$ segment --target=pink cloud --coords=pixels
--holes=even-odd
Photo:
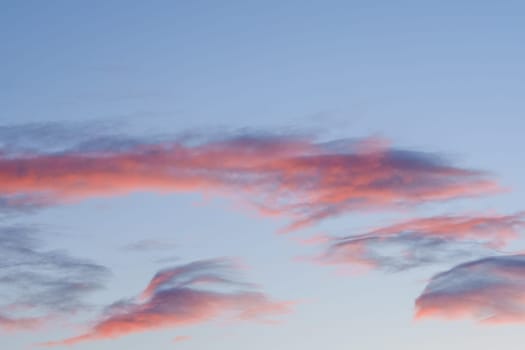
[[[448,215],[413,219],[391,225],[373,229],[363,234],[337,238],[331,238],[324,253],[315,260],[323,264],[336,265],[358,266],[373,269],[377,268],[394,270],[405,269],[425,264],[455,260],[459,258],[472,257],[492,249],[504,247],[509,241],[518,237],[521,230],[525,229],[525,213],[521,212],[513,215]]]
[[[263,214],[285,216],[293,221],[284,231],[295,230],[315,223],[326,218],[352,211],[384,208],[484,194],[499,190],[498,185],[483,172],[452,166],[436,155],[414,151],[399,150],[367,138],[358,142],[321,143],[306,137],[244,136],[193,145],[176,142],[168,142],[101,151],[66,151],[59,153],[0,155],[0,198],[23,198],[24,202],[32,200],[42,203],[72,201],[94,196],[114,196],[136,191],[181,192],[211,192],[227,196],[240,197]]]
[[[173,341],[176,343],[183,342],[187,341],[191,339],[191,336],[178,335],[180,336],[176,336]]]
[[[81,342],[121,337],[128,334],[163,328],[169,328],[193,325],[202,323],[222,317],[232,317],[238,320],[250,320],[267,321],[268,317],[285,314],[291,311],[292,302],[273,301],[263,293],[247,289],[241,290],[234,288],[243,285],[232,281],[226,275],[230,274],[232,266],[230,261],[223,260],[214,260],[200,261],[161,271],[155,275],[139,298],[135,301],[123,301],[115,303],[108,308],[104,316],[93,325],[86,333],[62,340],[45,343],[44,346],[73,345]]]
[[[448,215],[420,218],[406,221],[385,227],[381,227],[371,231],[370,234],[374,234],[387,236],[397,234],[401,232],[416,232],[422,235],[433,237],[467,240],[478,240],[486,242],[487,245],[497,248],[501,248],[505,246],[509,240],[516,239],[519,235],[519,231],[525,228],[525,211],[510,215]]]
[[[416,308],[415,319],[433,318],[456,319],[470,318],[482,323],[490,324],[511,323],[525,323],[525,255],[511,255],[509,256],[498,256],[486,258],[461,264],[447,271],[435,275],[415,302]]]
[[[0,314],[0,329],[8,331],[33,330],[40,327],[45,323],[46,319],[39,317],[19,317],[15,318]]]

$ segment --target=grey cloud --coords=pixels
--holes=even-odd
[[[29,310],[32,315],[42,315],[73,312],[88,307],[84,299],[89,294],[102,288],[109,274],[108,269],[88,260],[75,257],[64,251],[42,249],[42,243],[37,237],[37,229],[32,227],[12,226],[4,224],[0,228],[0,253],[2,260],[0,264],[0,282],[2,301],[0,312],[5,320],[18,318],[17,309]]]

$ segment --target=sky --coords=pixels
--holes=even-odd
[[[525,194],[523,157],[525,120],[525,22],[523,1],[99,1],[0,1],[0,329],[3,349],[226,349],[437,349],[520,348],[525,320]]]

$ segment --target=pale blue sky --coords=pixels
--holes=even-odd
[[[384,136],[396,146],[446,154],[465,167],[492,171],[503,186],[513,189],[507,194],[435,204],[431,203],[410,211],[351,214],[328,220],[294,235],[300,237],[327,231],[343,235],[352,230],[369,228],[418,215],[480,211],[516,212],[523,209],[525,168],[523,164],[525,117],[525,3],[521,1],[31,1],[0,1],[0,104],[2,125],[56,122],[86,125],[106,123],[114,133],[130,133],[137,136],[203,130],[251,128],[271,131],[296,130],[319,133],[322,138]],[[91,301],[100,306],[138,294],[157,270],[166,265],[154,260],[165,257],[179,257],[174,263],[225,256],[239,257],[251,267],[242,274],[279,300],[300,300],[293,313],[278,318],[283,322],[275,327],[256,323],[224,324],[220,322],[135,334],[117,339],[76,344],[75,349],[229,349],[382,349],[483,349],[504,345],[508,349],[520,349],[521,326],[481,327],[470,321],[413,320],[413,304],[429,277],[447,264],[392,274],[377,272],[357,276],[337,274],[336,270],[295,260],[313,250],[275,233],[286,220],[269,219],[236,207],[236,202],[222,198],[203,199],[199,194],[170,194],[140,193],[123,196],[88,199],[14,218],[18,222],[44,225],[46,246],[63,249],[109,267],[113,274],[106,289],[93,295]],[[5,349],[23,349],[30,344],[74,335],[82,319],[91,320],[98,314],[96,309],[64,327],[54,327],[41,331],[2,334]],[[173,249],[151,252],[122,251],[124,245],[148,238],[175,242]],[[190,335],[190,341],[173,344],[175,335]]]

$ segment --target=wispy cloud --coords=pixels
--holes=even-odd
[[[32,330],[41,326],[45,323],[46,319],[45,317],[12,317],[5,315],[0,314],[0,330],[9,331]]]
[[[0,156],[0,197],[23,196],[29,203],[31,198],[41,201],[62,202],[97,196],[112,196],[138,191],[181,192],[210,192],[232,197],[239,197],[265,215],[283,215],[293,221],[284,231],[298,229],[315,223],[326,218],[354,211],[396,207],[490,193],[499,188],[486,172],[458,167],[436,154],[394,148],[376,139],[318,141],[309,136],[258,134],[242,134],[209,140],[184,138],[159,141],[155,143],[105,135],[103,147],[88,147],[89,141],[59,152],[32,151],[21,154],[7,151]]]
[[[192,338],[190,336],[178,335],[180,336],[176,336],[173,341],[176,343],[188,341]]]
[[[410,220],[402,222],[389,226],[377,228],[369,233],[384,236],[394,235],[403,232],[414,232],[425,236],[432,237],[481,241],[486,245],[498,248],[502,248],[507,244],[509,240],[516,239],[519,235],[520,230],[525,229],[525,212],[519,212],[514,214],[506,215],[489,214],[483,215],[449,215],[435,216]]]
[[[416,301],[416,319],[435,317],[449,319],[471,318],[483,323],[525,323],[525,255],[511,255],[509,256],[496,256],[473,261],[458,265],[447,271],[438,274],[433,277]]]
[[[122,248],[128,251],[144,252],[164,250],[169,250],[173,249],[176,245],[175,243],[169,241],[154,239],[143,239],[145,240],[140,240],[126,245]]]
[[[108,307],[102,316],[86,333],[59,341],[45,343],[46,346],[71,345],[81,342],[120,337],[128,334],[163,328],[198,324],[215,319],[221,316],[228,316],[240,320],[256,320],[265,321],[269,317],[290,312],[292,304],[291,302],[274,301],[264,294],[251,288],[249,284],[235,281],[231,276],[235,269],[233,263],[226,259],[198,261],[159,271],[152,279],[141,294],[135,298],[117,301]]]
[[[335,265],[343,265],[394,271],[402,270],[432,263],[446,262],[477,257],[489,253],[491,249],[501,248],[505,246],[509,240],[517,238],[521,230],[525,229],[525,213],[521,212],[513,215],[453,215],[438,216],[414,219],[383,227],[373,229],[363,234],[337,238],[325,239],[327,243],[326,251],[316,260],[324,264]]]
[[[18,155],[36,153],[57,153],[67,151],[79,150],[86,151],[98,151],[110,149],[117,150],[122,150],[142,144],[147,143],[147,140],[139,137],[108,133],[108,130],[116,129],[116,123],[105,122],[89,123],[77,123],[45,122],[43,123],[31,123],[11,125],[0,125],[0,148],[5,154]],[[149,137],[149,141],[153,142],[156,138]],[[122,122],[117,123],[121,126]]]
[[[22,194],[11,194],[9,195],[0,195],[0,219],[21,214],[33,213],[40,209],[41,209],[52,204],[52,203],[42,196],[29,194],[30,195]]]
[[[108,275],[108,270],[104,267],[87,260],[74,257],[63,251],[50,251],[42,249],[41,243],[35,236],[36,230],[28,227],[1,225],[0,230],[0,284],[2,299],[0,306],[0,327],[11,330],[31,328],[40,324],[50,315],[64,314],[77,311],[87,306],[83,300],[88,294],[103,287],[104,280]]]

